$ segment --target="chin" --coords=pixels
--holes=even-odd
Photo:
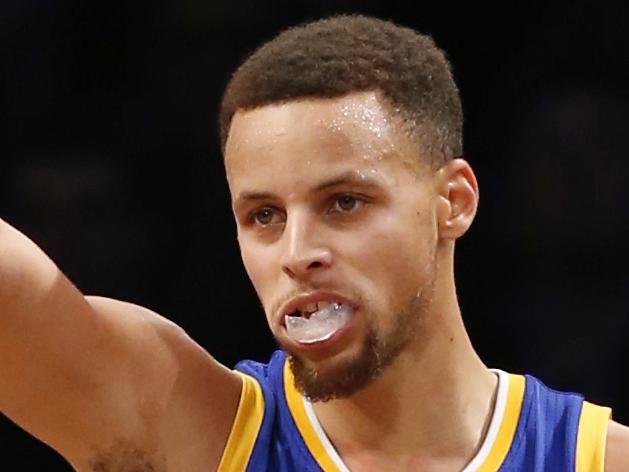
[[[345,351],[321,360],[315,361],[306,358],[301,354],[288,351],[290,366],[294,376],[297,389],[311,401],[327,401],[335,399],[348,397],[366,387],[382,373],[383,369],[390,365],[403,349],[405,343],[383,343],[374,332],[367,336],[359,347],[353,352]]]

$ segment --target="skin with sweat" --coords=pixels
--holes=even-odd
[[[400,127],[376,92],[360,92],[333,99],[303,100],[238,112],[233,119],[224,156],[243,261],[263,305],[270,328],[279,343],[326,382],[363,355],[365,337],[374,332],[384,342],[402,341],[401,352],[368,385],[348,396],[313,404],[321,424],[348,466],[357,470],[454,470],[462,467],[472,458],[482,440],[490,416],[496,384],[495,375],[485,368],[474,352],[462,324],[453,281],[453,242],[467,230],[476,210],[478,191],[473,173],[466,161],[455,159],[437,171],[430,170],[414,142],[399,131]],[[338,336],[320,345],[304,346],[289,337],[282,321],[282,308],[294,297],[314,293],[331,294],[351,304],[355,311],[349,326]]]

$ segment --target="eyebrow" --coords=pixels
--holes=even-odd
[[[331,178],[317,185],[312,189],[316,192],[340,185],[358,185],[372,187],[377,185],[377,179],[371,176],[365,175],[356,170],[345,172],[337,176]]]
[[[357,171],[348,171],[333,177],[318,184],[311,189],[314,192],[320,192],[326,189],[341,185],[358,185],[368,187],[374,187],[378,185],[377,178],[370,176],[362,175]],[[236,199],[236,204],[246,201],[251,201],[271,199],[276,196],[272,192],[260,191],[242,191]]]
[[[237,202],[261,200],[268,199],[274,197],[274,194],[270,192],[252,191],[242,191],[238,196],[235,201]]]

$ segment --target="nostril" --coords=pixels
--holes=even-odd
[[[319,271],[331,266],[332,258],[328,251],[306,254],[289,254],[283,259],[281,268],[283,272],[291,278],[309,277],[310,274],[319,273]]]

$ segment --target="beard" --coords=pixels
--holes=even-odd
[[[315,366],[309,365],[297,354],[287,349],[289,363],[295,379],[295,387],[312,402],[330,400],[347,397],[361,390],[382,374],[383,370],[393,362],[408,345],[415,336],[419,325],[432,301],[434,290],[434,271],[424,289],[413,295],[412,299],[395,316],[393,329],[387,333],[379,333],[372,322],[357,354],[336,366],[322,371]]]

